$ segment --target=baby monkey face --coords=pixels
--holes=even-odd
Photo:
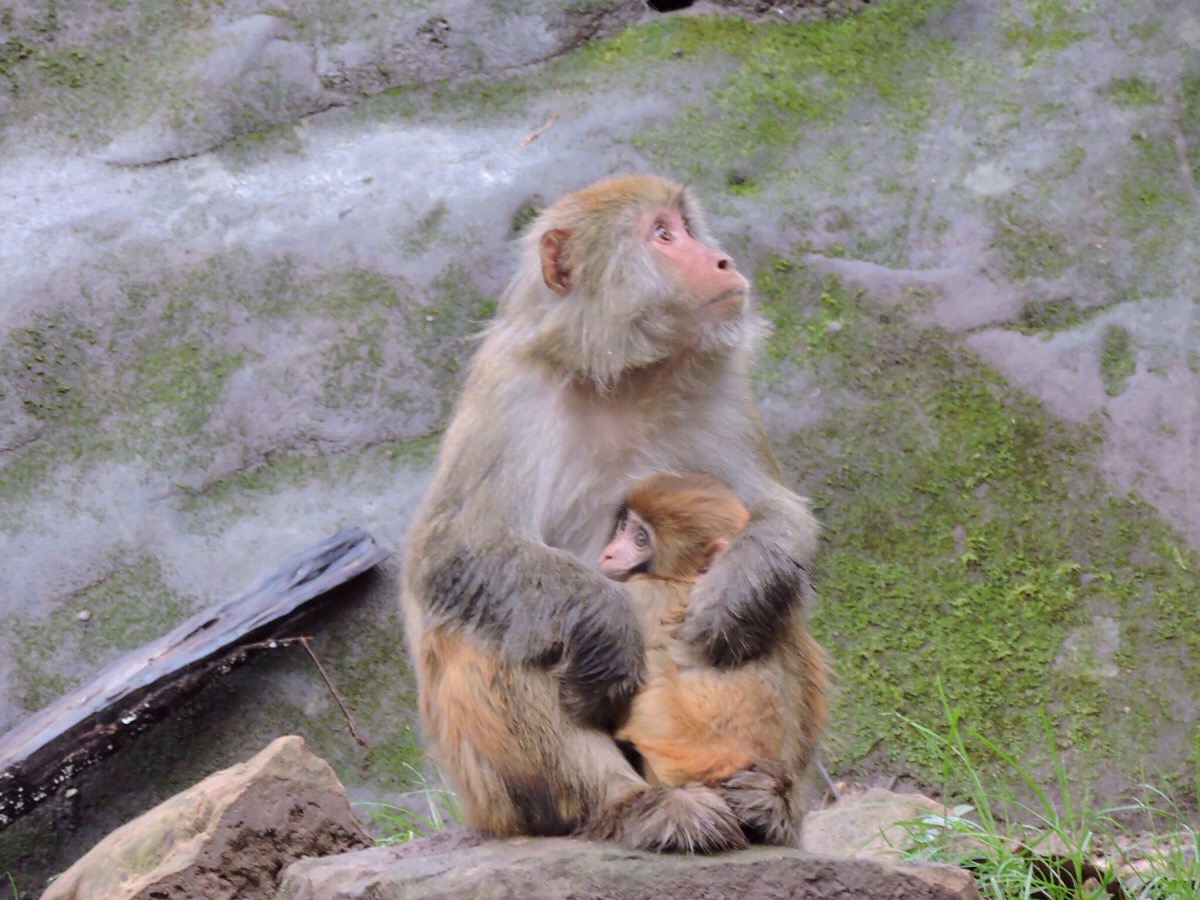
[[[625,509],[618,517],[611,540],[602,552],[599,562],[600,571],[611,579],[622,581],[635,573],[647,571],[654,554],[654,533],[642,517],[632,510]]]

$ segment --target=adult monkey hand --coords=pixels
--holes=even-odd
[[[677,635],[699,647],[712,664],[723,667],[736,666],[761,656],[773,646],[781,619],[797,605],[810,605],[813,595],[810,561],[815,553],[818,527],[805,502],[775,481],[767,481],[757,486],[742,485],[742,495],[751,512],[751,521],[692,589],[688,613]]]

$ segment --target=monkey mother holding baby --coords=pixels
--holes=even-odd
[[[636,481],[657,472],[700,473],[727,484],[750,514],[747,522],[690,589],[685,613],[672,634],[716,670],[737,670],[770,655],[809,602],[817,526],[804,500],[785,488],[752,401],[747,372],[765,325],[751,305],[748,283],[714,241],[692,192],[663,178],[629,176],[606,179],[559,200],[540,215],[524,238],[521,265],[500,301],[443,440],[435,477],[410,529],[401,594],[426,740],[459,798],[468,824],[494,835],[584,835],[642,849],[713,852],[790,834],[792,777],[769,764],[753,765],[711,783],[668,784],[646,781],[615,738],[647,673],[643,633],[626,584],[606,578],[595,563],[613,532],[613,516]]]

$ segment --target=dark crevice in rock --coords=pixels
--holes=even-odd
[[[648,0],[648,5],[650,9],[656,12],[671,12],[689,8],[693,5],[692,0]]]

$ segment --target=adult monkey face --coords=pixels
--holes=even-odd
[[[710,234],[699,205],[688,190],[663,179],[625,175],[604,180],[560,200],[545,211],[526,239],[526,253],[536,257],[536,269],[527,263],[505,297],[502,317],[524,320],[528,330],[523,337],[532,351],[562,372],[570,371],[605,387],[636,370],[690,353],[737,354],[763,327],[757,316],[747,316],[748,283]],[[539,283],[529,283],[535,271]]]
[[[636,235],[661,266],[676,279],[683,293],[695,300],[696,307],[715,320],[741,311],[748,286],[746,279],[737,271],[731,258],[722,251],[702,243],[693,236],[690,224],[678,208],[665,205],[643,211],[634,226]],[[542,272],[546,285],[561,296],[566,296],[572,289],[572,274],[564,265],[563,249],[571,234],[563,229],[550,229],[541,238]]]
[[[661,264],[677,278],[684,292],[697,300],[701,314],[716,321],[741,312],[748,286],[746,279],[737,271],[731,258],[721,250],[707,246],[694,238],[688,222],[676,208],[664,208],[645,213],[639,222],[638,227],[651,251],[658,255]]]

